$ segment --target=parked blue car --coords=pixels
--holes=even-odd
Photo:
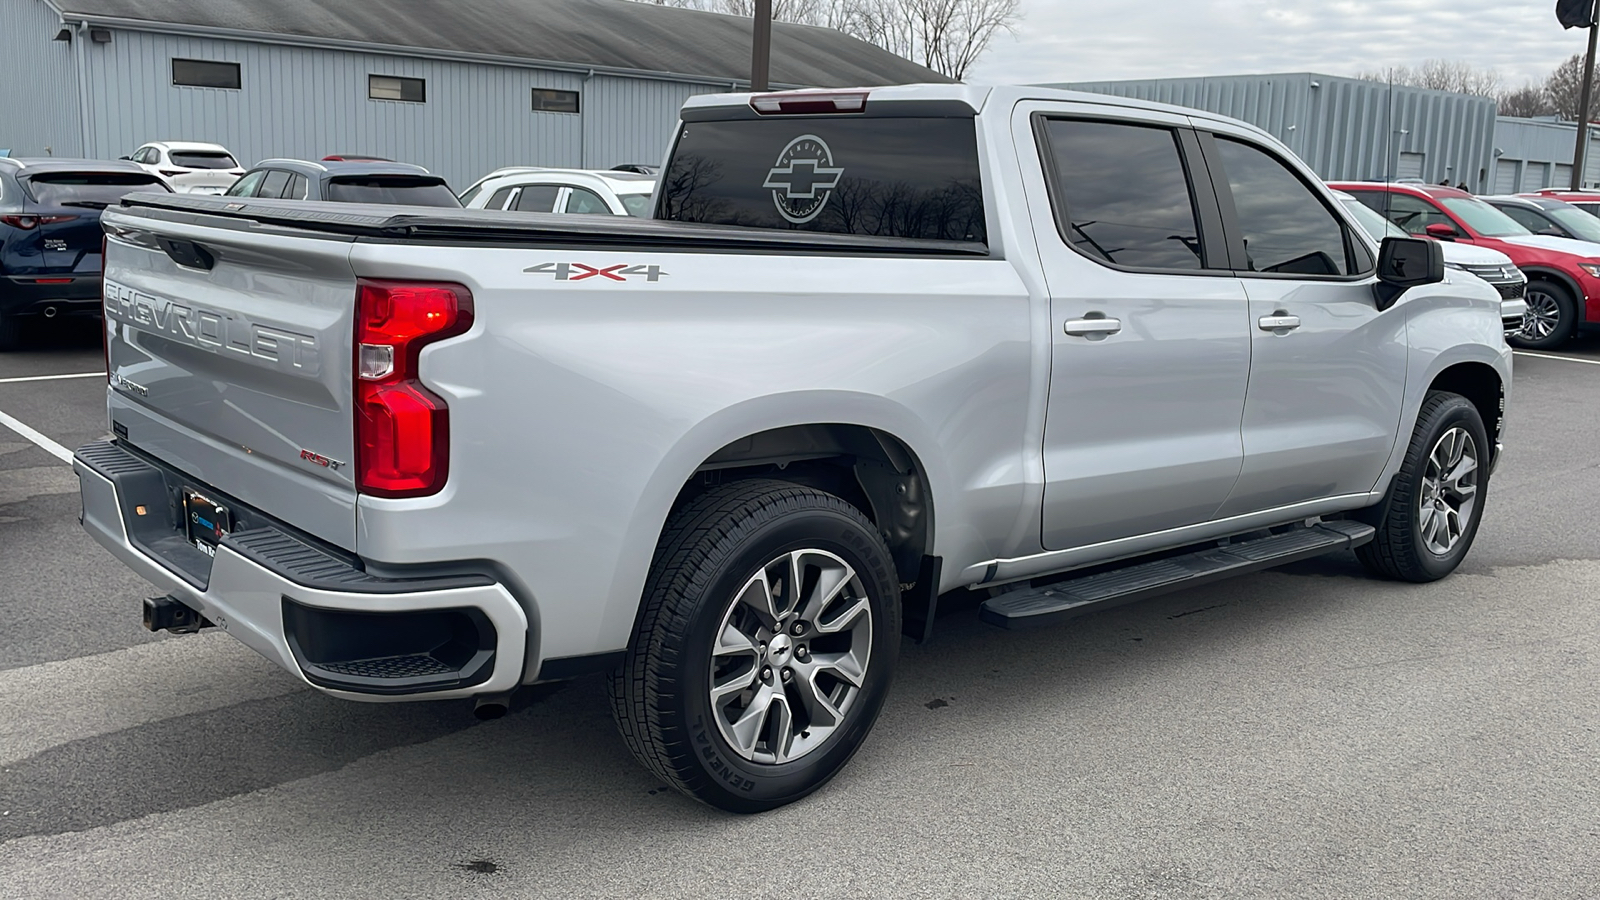
[[[21,328],[29,319],[101,315],[101,211],[131,191],[171,191],[161,179],[130,162],[49,158],[0,158],[0,350],[15,349],[21,339]]]

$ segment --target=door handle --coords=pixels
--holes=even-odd
[[[1064,325],[1065,334],[1076,336],[1105,336],[1120,332],[1122,326],[1119,319],[1092,315],[1088,317],[1067,320]]]
[[[1280,310],[1271,315],[1261,317],[1258,321],[1259,328],[1266,331],[1275,331],[1286,332],[1300,327],[1302,321],[1297,317]]]

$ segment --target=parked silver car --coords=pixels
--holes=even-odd
[[[649,216],[656,182],[655,176],[608,170],[557,169],[527,167],[496,170],[461,194],[462,204],[468,208],[550,213]]]

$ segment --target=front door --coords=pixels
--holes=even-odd
[[[1407,353],[1404,303],[1379,313],[1372,289],[1375,260],[1358,233],[1309,182],[1309,175],[1245,134],[1201,135],[1236,254],[1242,258],[1239,273],[1249,298],[1252,359],[1243,427],[1244,465],[1238,484],[1219,514],[1224,517],[1284,507],[1305,502],[1370,492],[1383,472],[1395,444],[1405,385]]]
[[[1103,105],[1084,110],[1068,104],[1022,112],[1043,168],[1043,178],[1030,183],[1030,210],[1050,295],[1051,371],[1044,435],[1043,547],[1057,551],[1211,520],[1238,479],[1242,461],[1240,430],[1249,366],[1247,303],[1240,281],[1227,269],[1216,202],[1186,118],[1150,112],[1109,119]]]

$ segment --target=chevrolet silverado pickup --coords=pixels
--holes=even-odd
[[[474,698],[486,717],[519,685],[605,672],[618,729],[642,764],[685,794],[730,811],[768,810],[817,790],[859,749],[885,701],[903,637],[928,640],[941,602],[1002,628],[1027,628],[1217,579],[1351,548],[1376,575],[1421,583],[1449,575],[1473,544],[1498,456],[1511,372],[1498,292],[1467,272],[1446,269],[1437,241],[1371,238],[1304,165],[1261,130],[1215,115],[1120,98],[1039,89],[932,86],[694,97],[681,111],[649,220],[134,193],[105,213],[109,439],[77,451],[85,528],[161,593],[145,603],[146,627],[188,631],[214,624],[323,692],[368,701]]]

